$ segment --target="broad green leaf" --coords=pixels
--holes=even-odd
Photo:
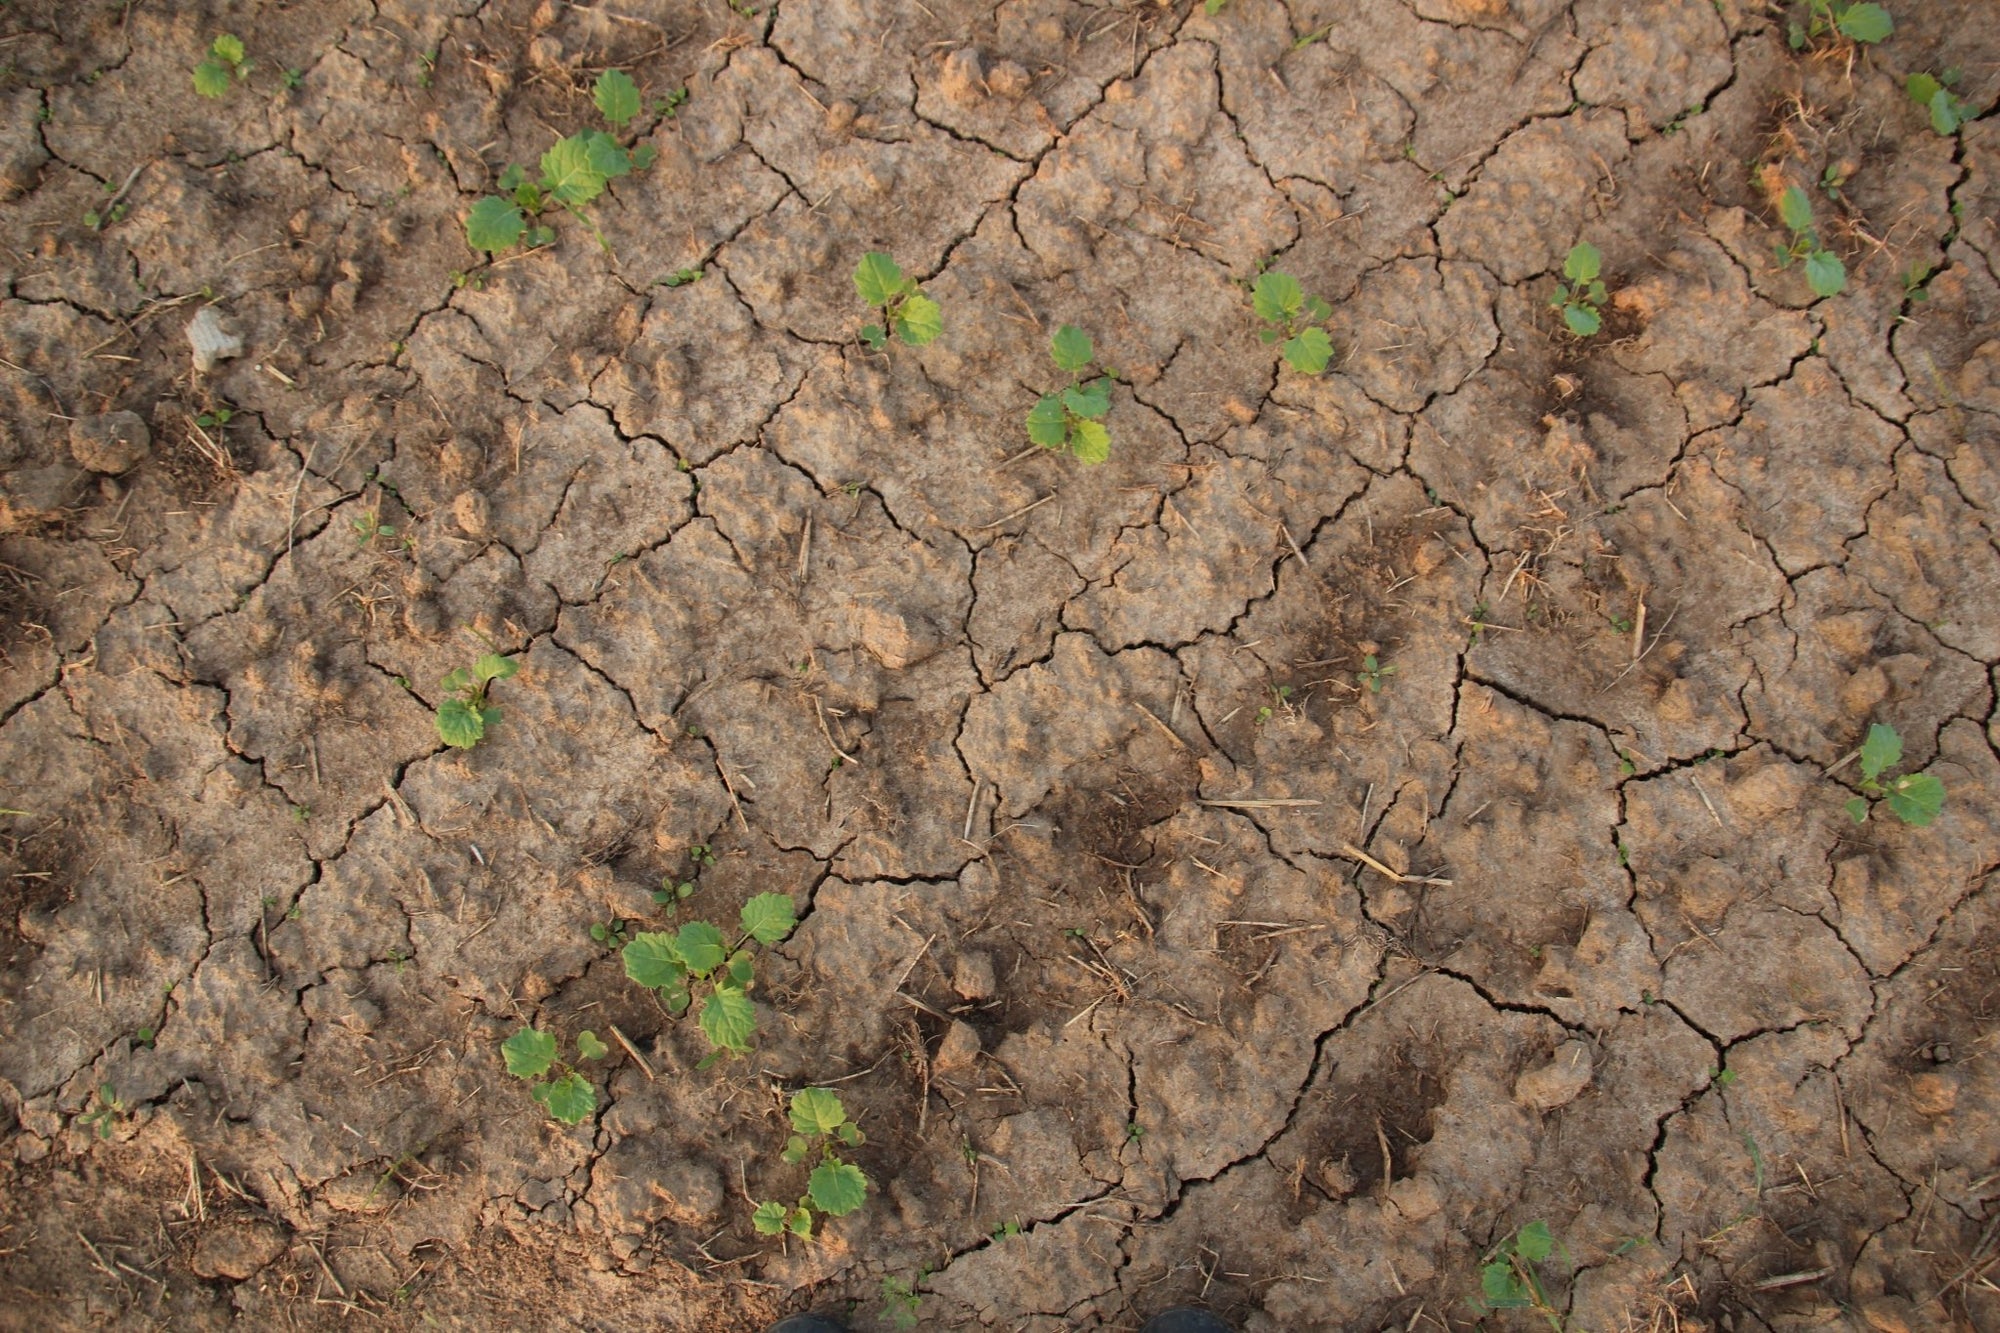
[[[1858,825],[1866,823],[1869,815],[1869,803],[1865,798],[1857,796],[1852,798],[1845,803],[1845,808],[1853,822]]]
[[[489,730],[496,726],[501,719],[501,711],[496,707],[481,707],[478,711],[484,729]]]
[[[1518,1308],[1530,1304],[1521,1283],[1511,1264],[1503,1260],[1483,1265],[1481,1272],[1482,1296],[1487,1305],[1495,1309]]]
[[[592,168],[609,181],[629,174],[632,168],[631,158],[615,139],[602,131],[586,131],[581,137],[584,141],[588,160]]]
[[[633,80],[620,69],[607,69],[599,77],[594,86],[594,102],[607,122],[615,126],[621,126],[640,113],[641,103],[639,92]]]
[[[1285,360],[1296,370],[1305,374],[1318,374],[1323,372],[1333,355],[1333,343],[1322,328],[1308,327],[1284,343],[1281,350]]]
[[[502,1050],[508,1072],[516,1077],[537,1078],[547,1070],[554,1060],[557,1047],[554,1035],[532,1028],[524,1028],[502,1043]]]
[[[513,677],[520,670],[517,660],[496,654],[482,654],[474,664],[473,672],[477,679],[482,682]]]
[[[526,171],[520,164],[510,164],[502,173],[495,185],[504,194],[512,194],[526,182]]]
[[[879,307],[887,306],[903,290],[904,274],[890,255],[878,252],[869,252],[862,257],[853,274],[853,282],[860,297],[868,306]]]
[[[1067,440],[1068,428],[1061,395],[1051,394],[1041,398],[1027,416],[1027,433],[1034,444],[1049,448],[1061,448]]]
[[[1809,286],[1819,297],[1832,297],[1843,291],[1846,285],[1846,272],[1842,260],[1830,251],[1816,250],[1809,255],[1804,266]]]
[[[542,186],[551,198],[569,205],[584,205],[599,196],[605,188],[606,176],[593,162],[590,142],[585,135],[575,135],[560,140],[541,156]]]
[[[747,990],[753,981],[754,973],[754,964],[750,954],[745,950],[731,958],[725,971],[718,979],[718,985],[727,985],[736,990]]]
[[[237,36],[225,33],[215,38],[210,49],[212,55],[218,60],[232,66],[240,64],[244,61],[246,52],[243,44]]]
[[[1941,89],[1928,103],[1931,123],[1937,133],[1947,136],[1955,134],[1961,126],[1965,117],[1963,104],[1950,92]]]
[[[1070,444],[1073,452],[1080,462],[1093,465],[1103,463],[1108,459],[1110,441],[1108,431],[1101,423],[1090,420],[1079,420],[1074,422],[1070,434]]]
[[[1062,396],[1064,407],[1075,416],[1092,420],[1102,419],[1111,407],[1107,382],[1101,379],[1088,384],[1064,390]]]
[[[1564,275],[1571,283],[1587,283],[1597,278],[1601,270],[1601,252],[1590,242],[1580,242],[1569,251],[1564,267]]]
[[[1902,745],[1899,734],[1892,728],[1877,722],[1871,726],[1859,753],[1860,770],[1865,779],[1873,780],[1900,761],[1902,754]]]
[[[193,85],[198,94],[207,98],[221,98],[229,92],[232,82],[230,67],[211,59],[205,59],[196,65],[192,73]]]
[[[555,236],[553,228],[545,225],[531,226],[525,234],[523,240],[524,245],[531,249],[549,245],[553,243]]]
[[[751,1218],[754,1229],[760,1234],[770,1236],[779,1235],[785,1230],[790,1211],[785,1205],[774,1201],[768,1201],[758,1205],[754,1211]]]
[[[850,1122],[844,1122],[835,1129],[835,1136],[845,1145],[851,1147],[859,1146],[865,1141],[865,1137],[858,1127]]]
[[[1259,341],[1266,345],[1278,342],[1286,336],[1283,327],[1270,327],[1258,330]]]
[[[1907,95],[1920,106],[1928,107],[1937,93],[1942,90],[1942,86],[1935,77],[1927,73],[1915,73],[1907,78],[1905,85]]]
[[[1089,336],[1074,325],[1064,325],[1059,328],[1051,339],[1051,353],[1056,364],[1064,371],[1074,374],[1082,370],[1090,364],[1094,354],[1094,346]]]
[[[1259,318],[1271,323],[1285,323],[1304,306],[1304,290],[1296,279],[1282,272],[1270,271],[1260,275],[1252,286],[1253,308]]]
[[[1893,21],[1887,10],[1875,3],[1859,3],[1848,6],[1836,21],[1840,33],[1857,42],[1873,44],[1886,40],[1894,31]]]
[[[783,1160],[788,1164],[796,1165],[804,1161],[809,1152],[809,1144],[803,1136],[794,1134],[788,1137],[787,1144],[781,1155]]]
[[[805,1207],[799,1207],[790,1214],[786,1223],[786,1229],[794,1235],[804,1239],[810,1239],[812,1232],[812,1220],[810,1212]]]
[[[577,1041],[580,1058],[588,1060],[598,1060],[608,1054],[609,1048],[590,1030],[583,1030],[578,1035]]]
[[[1929,826],[1940,812],[1946,793],[1942,782],[1926,773],[1906,776],[1889,785],[1887,802],[1892,812],[1908,825]]]
[[[447,745],[454,748],[469,749],[475,746],[485,733],[485,723],[479,712],[460,699],[447,699],[438,707],[435,722],[440,739]]]
[[[793,1126],[800,1134],[811,1136],[830,1134],[846,1120],[844,1108],[837,1094],[825,1088],[806,1088],[793,1095],[790,1107],[790,1119]]]
[[[1579,337],[1589,337],[1597,333],[1601,327],[1601,318],[1597,312],[1588,306],[1571,303],[1563,305],[1563,316],[1566,324],[1570,331]]]
[[[704,977],[723,962],[727,955],[723,938],[718,928],[708,922],[697,921],[687,923],[680,928],[675,939],[675,950],[690,973]]]
[[[1545,1221],[1536,1221],[1522,1227],[1516,1236],[1516,1251],[1530,1263],[1539,1263],[1547,1259],[1553,1250],[1554,1244],[1550,1229]]]
[[[1813,224],[1813,212],[1810,200],[1802,188],[1791,185],[1781,197],[1779,207],[1781,219],[1786,227],[1794,233],[1805,233],[1811,231]]]
[[[658,156],[658,149],[653,144],[638,144],[631,149],[628,156],[631,169],[635,171],[644,171],[654,164]]]
[[[887,339],[884,330],[880,325],[871,323],[862,327],[859,333],[860,339],[872,350],[880,352],[886,344]]]
[[[764,893],[755,896],[746,902],[740,911],[739,918],[743,933],[766,945],[776,944],[788,936],[796,926],[795,902],[789,895],[777,893]]]
[[[680,957],[673,937],[663,932],[642,932],[634,936],[620,951],[627,976],[642,986],[655,990],[684,985],[686,978],[686,969]]]
[[[677,1018],[685,1014],[691,1003],[691,992],[685,983],[677,983],[660,989],[661,998],[671,1015]]]
[[[541,1102],[552,1117],[563,1124],[574,1125],[588,1117],[595,1109],[596,1097],[593,1085],[580,1074],[573,1072],[549,1083],[535,1085],[531,1091],[537,1101]]]
[[[700,1025],[714,1047],[741,1052],[748,1052],[750,1039],[755,1030],[755,1010],[752,1002],[742,991],[719,989],[708,996],[699,1018]]]
[[[441,688],[449,692],[458,692],[470,689],[475,682],[471,674],[466,668],[455,668],[440,679]]]
[[[813,1169],[808,1179],[807,1191],[813,1205],[829,1216],[840,1217],[855,1211],[865,1203],[868,1184],[866,1176],[855,1166],[841,1161],[825,1161]]]
[[[1316,321],[1324,321],[1332,315],[1332,307],[1323,298],[1316,296],[1310,296],[1307,302],[1307,314],[1310,319]]]
[[[913,294],[904,298],[896,309],[892,318],[897,334],[906,345],[919,347],[927,345],[941,335],[943,328],[940,308],[936,302],[920,294]]]

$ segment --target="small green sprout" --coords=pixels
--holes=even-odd
[[[1885,800],[1891,812],[1909,826],[1929,826],[1940,812],[1947,792],[1940,780],[1926,773],[1909,774],[1883,782],[1880,775],[1902,758],[1902,745],[1899,734],[1891,727],[1873,723],[1858,754],[1861,773],[1860,791],[1864,794],[1848,800],[1845,809],[1856,824],[1866,823],[1871,809],[1871,800]]]
[[[242,41],[232,33],[218,35],[212,42],[207,55],[193,70],[193,84],[196,92],[205,98],[218,99],[227,95],[236,80],[246,79],[254,66],[245,59],[246,52]]]
[[[1204,10],[1206,15],[1214,16],[1220,13],[1228,4],[1230,0],[1204,0]]]
[[[793,1096],[788,1113],[793,1130],[782,1155],[786,1164],[800,1165],[817,1150],[820,1158],[808,1177],[806,1192],[792,1208],[778,1202],[761,1202],[752,1213],[752,1224],[760,1234],[773,1236],[788,1233],[804,1238],[811,1238],[813,1211],[840,1218],[857,1210],[865,1203],[869,1182],[862,1170],[839,1157],[836,1144],[851,1148],[863,1144],[865,1135],[849,1120],[838,1096],[825,1088],[805,1088]]]
[[[1398,669],[1396,665],[1382,665],[1375,654],[1368,654],[1364,656],[1362,669],[1355,674],[1357,682],[1365,685],[1370,693],[1380,693],[1384,679],[1396,673]]]
[[[1971,115],[1970,109],[1946,86],[1955,80],[1955,72],[1947,71],[1942,77],[1920,72],[1910,75],[1905,83],[1906,93],[1915,103],[1927,109],[1932,126],[1937,133],[1944,136],[1952,136]]]
[[[1128,1122],[1125,1128],[1127,1142],[1138,1142],[1143,1139],[1145,1132],[1144,1127],[1135,1122]]]
[[[142,1026],[135,1030],[134,1041],[135,1045],[142,1046],[150,1049],[154,1047],[156,1038],[156,1030],[150,1026]]]
[[[377,536],[393,536],[397,530],[393,525],[380,523],[378,511],[372,510],[352,521],[352,525],[357,535],[357,548],[365,547]]]
[[[748,993],[755,984],[753,955],[744,947],[752,941],[768,947],[785,939],[796,926],[795,903],[788,894],[766,893],[754,896],[739,910],[740,937],[732,947],[718,927],[706,921],[687,922],[674,933],[644,931],[631,937],[621,950],[626,976],[658,994],[672,1016],[679,1017],[691,1008],[698,986],[708,988],[697,1022],[712,1047],[701,1068],[729,1053],[747,1053],[756,1027],[755,1007]]]
[[[1283,340],[1279,351],[1289,366],[1303,374],[1321,374],[1333,356],[1333,345],[1325,330],[1319,326],[1333,313],[1330,305],[1318,296],[1306,296],[1298,280],[1277,270],[1261,273],[1252,286],[1253,305],[1256,315],[1269,326],[1259,332],[1260,340],[1267,345]]]
[[[1848,41],[1859,44],[1877,44],[1887,39],[1894,31],[1893,19],[1882,5],[1874,3],[1844,3],[1840,0],[1807,0],[1803,22],[1795,20],[1789,24],[1788,40],[1792,49],[1801,50],[1823,38]]]
[[[691,896],[697,888],[697,884],[692,880],[676,882],[672,875],[662,876],[660,888],[653,891],[652,896],[654,903],[659,906],[675,905]]]
[[[593,922],[589,928],[589,934],[593,941],[610,948],[622,948],[631,938],[628,921],[614,917],[604,922]]]
[[[296,90],[302,87],[304,79],[302,70],[294,67],[285,69],[280,76],[283,86],[288,90]]]
[[[198,414],[195,419],[196,424],[206,429],[220,429],[228,424],[236,413],[233,409],[223,406]]]
[[[1599,278],[1602,259],[1601,252],[1590,242],[1580,242],[1568,252],[1563,271],[1565,281],[1558,284],[1556,295],[1551,298],[1550,305],[1560,311],[1569,330],[1579,338],[1588,338],[1601,329],[1600,307],[1606,298],[1605,284]]]
[[[487,694],[492,681],[513,677],[520,667],[514,659],[491,653],[480,655],[471,668],[456,668],[441,679],[441,686],[450,696],[438,706],[435,720],[440,739],[448,746],[461,749],[472,749],[501,718],[500,710],[488,705]]]
[[[705,270],[700,267],[686,267],[678,270],[660,281],[663,286],[670,288],[676,288],[697,282],[704,276]]]
[[[991,1236],[997,1242],[1021,1235],[1023,1228],[1017,1219],[998,1222],[991,1229]]]
[[[600,230],[581,209],[601,195],[612,180],[649,167],[658,154],[650,144],[627,149],[602,130],[585,130],[559,140],[540,159],[541,176],[532,182],[519,164],[510,165],[497,180],[500,195],[480,199],[469,212],[464,225],[470,248],[494,255],[522,242],[532,248],[552,243],[555,233],[550,226],[529,223],[551,205],[561,205],[588,228],[607,252],[611,249]],[[597,80],[594,91],[597,108],[616,130],[639,113],[639,97],[633,81],[620,70],[608,69]]]
[[[558,1123],[576,1125],[594,1112],[597,1102],[595,1087],[576,1068],[558,1059],[558,1044],[553,1034],[530,1027],[523,1027],[501,1045],[508,1073],[531,1082],[530,1094]],[[608,1052],[608,1047],[588,1028],[577,1035],[578,1060],[601,1060]],[[543,1077],[556,1070],[556,1077]]]
[[[685,85],[669,93],[667,97],[655,103],[652,109],[654,114],[671,118],[687,103],[690,97],[690,91]]]
[[[1508,1309],[1527,1309],[1541,1315],[1557,1333],[1562,1333],[1563,1317],[1540,1276],[1539,1268],[1559,1247],[1546,1222],[1538,1221],[1523,1225],[1518,1232],[1503,1239],[1487,1256],[1481,1267],[1481,1295],[1470,1303],[1479,1314]]]
[[[1776,256],[1781,268],[1803,259],[1808,284],[1819,297],[1832,297],[1845,289],[1846,271],[1841,258],[1821,246],[1815,225],[1811,201],[1802,188],[1791,185],[1780,199],[1780,218],[1793,236],[1790,243],[1776,245]]]
[[[1929,299],[1927,284],[1934,271],[1930,264],[1921,260],[1913,262],[1903,275],[1902,280],[1905,301],[1912,302],[1925,301]]]
[[[1073,325],[1063,325],[1051,338],[1051,356],[1058,368],[1071,374],[1071,387],[1042,397],[1026,416],[1027,433],[1034,444],[1053,449],[1068,448],[1082,464],[1102,464],[1109,456],[1110,436],[1102,421],[1110,407],[1110,377],[1101,376],[1087,385],[1080,381],[1081,372],[1092,363],[1095,348],[1089,336]]]
[[[915,279],[906,276],[890,255],[878,252],[865,253],[852,275],[855,289],[865,304],[882,312],[882,322],[863,325],[858,335],[872,351],[884,350],[890,330],[907,346],[922,347],[935,340],[943,331],[940,306],[921,292]]]
[[[115,1117],[129,1114],[133,1107],[121,1099],[111,1084],[100,1084],[97,1093],[97,1110],[79,1116],[76,1123],[93,1130],[99,1139],[107,1141],[113,1136],[112,1122]]]
[[[912,1283],[893,1276],[885,1276],[882,1280],[882,1317],[892,1328],[906,1332],[918,1327],[921,1298]],[[916,1280],[919,1285],[928,1275],[929,1269],[920,1272]]]

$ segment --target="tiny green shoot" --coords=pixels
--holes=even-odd
[[[1789,25],[1788,38],[1791,49],[1802,50],[1823,39],[1873,45],[1885,40],[1894,32],[1894,23],[1887,10],[1878,3],[1853,3],[1840,0],[1806,0],[1804,21],[1794,20]]]
[[[1841,258],[1821,246],[1815,225],[1811,201],[1804,190],[1796,185],[1787,188],[1780,200],[1780,218],[1791,233],[1791,243],[1776,245],[1775,251],[1780,267],[1787,267],[1802,260],[1809,286],[1818,297],[1832,297],[1845,289],[1846,272]]]
[[[730,1053],[747,1053],[756,1027],[755,1007],[748,993],[755,984],[753,955],[744,947],[752,942],[768,947],[785,939],[796,925],[795,903],[789,895],[765,892],[749,899],[739,911],[740,938],[730,946],[721,930],[707,921],[686,922],[675,932],[641,932],[631,937],[621,950],[626,976],[658,994],[671,1015],[678,1017],[689,1011],[699,990],[706,989],[697,1022],[712,1048],[701,1068]]]
[[[92,1129],[100,1140],[109,1140],[113,1133],[112,1122],[115,1117],[128,1114],[132,1109],[131,1105],[122,1100],[111,1084],[100,1084],[97,1093],[97,1110],[78,1116],[77,1124]]]
[[[806,1191],[792,1207],[776,1201],[758,1203],[750,1220],[759,1234],[774,1236],[788,1233],[805,1239],[812,1236],[814,1210],[830,1217],[843,1217],[864,1205],[870,1181],[859,1168],[839,1157],[839,1147],[858,1147],[866,1140],[860,1129],[850,1121],[838,1096],[826,1088],[806,1088],[793,1095],[788,1113],[793,1131],[781,1156],[788,1165],[800,1165],[817,1152],[819,1159],[808,1176]]]
[[[1364,656],[1362,669],[1356,673],[1357,683],[1365,685],[1370,693],[1380,693],[1384,679],[1396,673],[1398,669],[1394,664],[1382,665],[1375,654],[1369,654]]]
[[[698,282],[704,275],[705,270],[700,267],[689,267],[680,269],[660,280],[662,286],[676,288]]]
[[[1327,333],[1320,325],[1332,314],[1331,306],[1320,297],[1306,295],[1297,279],[1274,270],[1261,273],[1252,286],[1253,307],[1258,318],[1268,325],[1258,335],[1265,345],[1281,342],[1280,351],[1286,363],[1302,374],[1322,374],[1335,350]]]
[[[1206,15],[1214,16],[1220,13],[1228,4],[1230,0],[1204,0],[1204,10]]]
[[[357,536],[356,548],[365,547],[377,536],[393,536],[397,530],[393,525],[380,522],[378,511],[372,510],[351,521]]]
[[[918,1327],[921,1298],[911,1282],[892,1276],[882,1278],[882,1317],[891,1327],[904,1333]],[[927,1269],[916,1278],[920,1284],[928,1274]]]
[[[1103,463],[1109,456],[1110,438],[1103,421],[1110,408],[1110,378],[1103,375],[1088,384],[1081,383],[1081,372],[1092,363],[1095,348],[1089,336],[1073,325],[1062,325],[1051,338],[1051,356],[1058,368],[1071,375],[1071,387],[1042,397],[1026,416],[1027,434],[1033,443],[1049,449],[1067,449],[1083,464]]]
[[[205,58],[195,66],[192,76],[195,91],[205,98],[218,99],[226,96],[236,81],[247,78],[253,67],[245,58],[246,53],[242,41],[233,34],[224,33],[214,39]]]
[[[1563,1333],[1563,1316],[1543,1280],[1539,1268],[1559,1248],[1546,1222],[1538,1221],[1526,1224],[1516,1233],[1505,1238],[1488,1254],[1481,1267],[1481,1292],[1471,1303],[1477,1313],[1511,1309],[1527,1309],[1542,1316],[1557,1333]]]
[[[589,928],[589,936],[598,944],[611,948],[621,948],[630,941],[631,935],[628,922],[621,918],[614,917],[602,922],[593,922]]]
[[[501,718],[500,710],[488,704],[487,693],[493,681],[513,677],[520,666],[514,659],[491,653],[480,655],[471,668],[456,668],[441,679],[441,687],[450,696],[438,705],[435,721],[440,738],[447,746],[462,749],[473,748]]]
[[[1932,127],[1940,135],[1952,137],[1972,114],[1965,104],[1946,85],[1954,79],[1952,73],[1948,72],[1941,77],[1925,73],[1911,74],[1905,82],[1906,94],[1918,105],[1927,109]]]
[[[560,140],[540,157],[540,177],[530,181],[525,167],[509,165],[496,182],[501,193],[478,200],[465,220],[466,240],[473,249],[494,255],[522,242],[532,248],[553,242],[554,229],[538,222],[530,223],[551,206],[561,206],[589,228],[607,253],[610,248],[601,231],[581,210],[603,193],[611,181],[650,166],[658,154],[650,144],[626,149],[604,130],[584,130]],[[595,83],[594,98],[599,111],[614,129],[620,129],[641,110],[636,84],[622,71],[608,68]]]
[[[906,275],[889,254],[871,251],[862,257],[851,277],[857,292],[866,305],[881,312],[881,322],[863,325],[858,336],[873,351],[883,351],[891,331],[906,345],[920,348],[935,340],[943,331],[940,306],[921,292],[915,279]]]
[[[1560,311],[1570,332],[1580,338],[1590,337],[1600,330],[1602,321],[1600,308],[1606,297],[1606,287],[1599,277],[1602,259],[1601,252],[1590,242],[1580,242],[1568,252],[1563,269],[1564,281],[1558,284],[1556,295],[1551,298],[1550,305]]]
[[[1892,727],[1873,723],[1858,754],[1861,776],[1859,787],[1863,794],[1848,800],[1845,809],[1856,824],[1866,823],[1874,800],[1885,800],[1891,812],[1909,826],[1929,826],[1940,812],[1947,792],[1941,781],[1928,773],[1908,774],[1883,782],[1881,774],[1902,760],[1902,743],[1899,735]]]
[[[558,1059],[558,1042],[551,1033],[525,1026],[501,1044],[508,1073],[531,1082],[530,1095],[557,1121],[568,1126],[578,1124],[595,1110],[597,1102],[595,1087],[573,1066]],[[599,1060],[608,1053],[608,1047],[588,1028],[577,1035],[578,1060]]]

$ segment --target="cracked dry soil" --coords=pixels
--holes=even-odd
[[[714,0],[318,0],[314,3],[22,0],[0,14],[0,417],[0,1106],[0,1300],[7,1327],[749,1328],[810,1303],[884,1329],[883,1277],[917,1285],[924,1328],[1120,1329],[1195,1297],[1251,1330],[1464,1328],[1488,1248],[1538,1218],[1565,1243],[1551,1286],[1575,1330],[2000,1329],[2000,959],[2000,613],[2000,119],[1941,138],[1901,90],[1904,74],[1956,66],[1975,113],[2000,95],[2000,27],[1987,0],[1895,0],[1895,37],[1867,52],[1791,53],[1776,10],[1742,0],[1234,0],[775,0],[753,16]],[[627,981],[591,922],[664,923],[649,890],[711,846],[691,908],[723,920],[754,892],[791,892],[803,922],[764,964],[756,1054],[700,1072],[701,1039]],[[638,80],[658,161],[592,207],[610,251],[567,222],[550,248],[476,264],[459,220],[500,168],[593,121],[586,87],[608,65]],[[782,1095],[831,1082],[868,1131],[869,1205],[805,1246],[757,1238],[746,1199],[787,1196]],[[1108,465],[1024,451],[1020,417],[1047,384],[1046,333],[1080,323],[1117,370]],[[503,1071],[498,1043],[521,1023],[619,1031],[592,1121],[554,1126]],[[1881,721],[1951,793],[1933,828],[1847,821],[1848,754]],[[1304,379],[1258,343],[1242,284],[1271,256],[1334,304],[1335,367]],[[937,344],[865,355],[848,271],[877,248],[920,275],[948,321]],[[436,681],[485,642],[521,657],[496,734],[464,754],[435,742]],[[1772,255],[1783,186],[1807,185],[1851,287],[1822,301]],[[1607,256],[1606,332],[1577,344],[1546,303],[1567,249],[1584,237]],[[188,71],[217,31],[238,32],[257,68],[222,101],[197,98]],[[245,355],[193,375],[182,328],[211,299],[242,327]],[[102,1141],[80,1122],[110,1086],[123,1104]]]

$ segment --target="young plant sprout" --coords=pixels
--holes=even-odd
[[[906,276],[890,255],[877,252],[865,254],[852,275],[856,291],[867,305],[881,311],[881,322],[864,325],[858,335],[872,351],[884,350],[890,330],[907,346],[923,347],[942,334],[941,310],[937,303],[922,294],[915,279]]]
[[[523,167],[511,164],[496,182],[502,194],[481,199],[469,212],[464,226],[470,247],[494,255],[524,241],[530,247],[546,245],[554,240],[553,228],[530,221],[551,206],[562,206],[590,229],[608,253],[610,247],[600,230],[581,209],[604,192],[610,181],[650,166],[657,154],[650,144],[627,149],[602,130],[585,130],[561,139],[540,157],[540,177],[531,181]],[[608,124],[620,129],[641,110],[637,88],[627,74],[615,69],[605,71],[595,83],[595,103]]]
[[[1320,325],[1332,314],[1331,306],[1318,296],[1307,297],[1297,279],[1275,270],[1261,274],[1252,286],[1254,313],[1269,326],[1259,332],[1260,340],[1267,345],[1283,340],[1279,350],[1287,364],[1302,374],[1323,373],[1333,354],[1331,339]]]
[[[766,947],[782,941],[796,926],[795,903],[788,895],[767,892],[751,898],[739,911],[740,937],[731,947],[722,932],[708,921],[686,922],[675,933],[639,932],[620,950],[627,976],[657,994],[675,1018],[687,1012],[700,990],[707,989],[697,1023],[713,1048],[700,1065],[704,1068],[727,1053],[747,1053],[756,1027],[755,1007],[748,993],[755,985],[753,955],[744,947],[753,941]]]
[[[525,1026],[501,1044],[508,1074],[530,1081],[530,1095],[557,1121],[568,1126],[580,1123],[597,1108],[595,1087],[575,1067],[558,1059],[558,1043],[551,1033]],[[577,1035],[578,1060],[598,1060],[608,1053],[608,1047],[587,1028]],[[544,1077],[554,1070],[555,1077]]]
[[[1845,808],[1856,824],[1865,823],[1871,813],[1871,801],[1882,800],[1903,823],[1914,826],[1929,826],[1940,813],[1946,792],[1940,780],[1926,773],[1908,774],[1885,781],[1881,779],[1882,773],[1899,762],[1903,754],[1899,733],[1884,724],[1873,724],[1858,754],[1861,776],[1859,786],[1863,795],[1849,799]]]
[[[1095,348],[1089,336],[1073,325],[1063,325],[1051,338],[1051,356],[1058,368],[1070,374],[1072,382],[1069,388],[1043,396],[1026,416],[1027,433],[1034,444],[1053,449],[1067,449],[1083,464],[1098,464],[1108,460],[1110,437],[1103,421],[1110,407],[1110,377],[1102,376],[1088,384],[1081,383],[1081,374],[1092,362]]]
[[[492,681],[513,677],[520,669],[515,659],[489,653],[479,657],[471,668],[456,668],[441,679],[441,686],[450,696],[438,705],[435,722],[442,743],[454,748],[469,749],[478,744],[488,729],[501,719],[500,710],[487,704],[487,695]]]
[[[760,1234],[775,1236],[786,1233],[810,1239],[814,1210],[831,1217],[843,1217],[863,1206],[870,1181],[860,1169],[839,1157],[836,1144],[852,1148],[865,1142],[863,1134],[847,1117],[839,1096],[824,1088],[807,1088],[793,1095],[789,1113],[793,1131],[782,1156],[787,1164],[798,1165],[817,1152],[819,1160],[809,1175],[805,1194],[791,1208],[778,1201],[759,1203],[752,1215],[752,1224]]]
[[[1808,284],[1816,295],[1827,298],[1836,295],[1846,288],[1845,266],[1839,257],[1821,246],[1815,226],[1811,201],[1803,189],[1793,186],[1787,188],[1780,201],[1780,218],[1793,236],[1790,243],[1776,246],[1776,255],[1781,268],[1803,260]]]
[[[1602,257],[1598,248],[1587,242],[1580,242],[1569,251],[1564,266],[1564,281],[1558,284],[1557,293],[1550,301],[1551,306],[1560,310],[1568,329],[1579,338],[1588,338],[1601,329],[1600,307],[1606,298],[1605,284],[1599,279]]]

